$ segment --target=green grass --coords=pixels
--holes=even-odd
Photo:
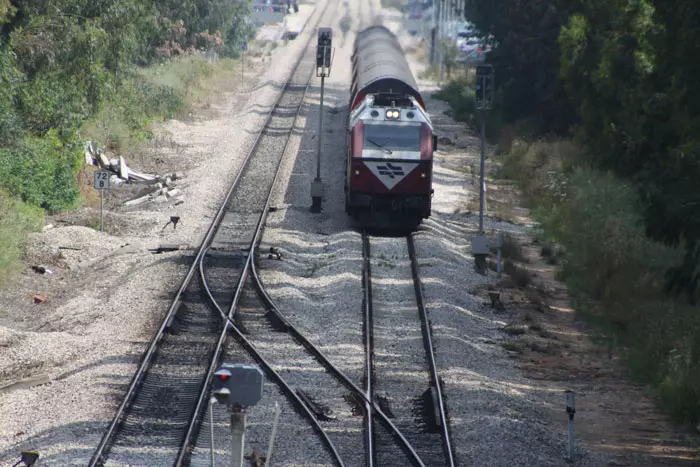
[[[118,88],[114,97],[107,101],[95,116],[84,124],[81,130],[81,136],[85,139],[92,140],[100,147],[107,147],[118,152],[131,152],[153,135],[150,130],[152,122],[183,117],[194,109],[207,107],[213,94],[232,80],[239,61],[226,58],[211,63],[198,55],[193,55],[138,70]]]
[[[0,286],[5,284],[9,278],[21,268],[22,251],[26,237],[29,232],[40,230],[43,225],[43,210],[21,202],[14,199],[5,192],[0,190]]]

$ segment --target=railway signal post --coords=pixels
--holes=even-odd
[[[259,367],[253,365],[225,363],[215,371],[213,380],[212,393],[218,403],[227,405],[231,411],[232,457],[232,467],[242,467],[244,460],[244,445],[246,422],[246,408],[254,405],[262,398],[263,390],[263,374]]]
[[[103,208],[104,190],[110,190],[110,172],[95,172],[94,177],[94,188],[100,190],[100,231],[103,232]]]
[[[311,185],[311,193],[312,201],[311,212],[320,213],[322,208],[323,188],[320,172],[323,122],[323,106],[325,78],[330,75],[333,54],[334,50],[332,46],[332,28],[322,27],[318,29],[316,61],[316,76],[321,78],[319,124],[317,157],[316,176]]]
[[[488,64],[476,66],[476,73],[475,94],[476,106],[480,111],[481,116],[480,157],[480,199],[479,222],[479,233],[472,238],[472,251],[475,258],[477,269],[482,272],[486,270],[486,257],[489,252],[488,238],[485,236],[483,223],[485,200],[485,139],[486,119],[487,111],[492,108],[493,98],[493,91],[494,71],[492,65]]]

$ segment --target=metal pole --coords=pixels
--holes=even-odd
[[[498,232],[497,237],[497,243],[498,247],[497,252],[497,272],[500,277],[501,274],[501,251],[503,244],[503,234],[502,232]]]
[[[440,0],[439,3],[440,7],[439,16],[440,25],[439,30],[439,39],[438,43],[439,57],[439,81],[442,82],[444,78],[444,48],[443,43],[445,23],[445,0]]]
[[[241,80],[242,84],[244,80],[244,75],[245,57],[245,51],[242,51],[241,60]]]
[[[271,436],[270,444],[268,448],[265,464],[265,467],[269,467],[270,461],[272,454],[276,432],[278,424],[279,417],[281,410],[278,402],[276,400],[275,405],[275,414]]]
[[[568,440],[567,459],[570,463],[574,461],[574,445],[573,422],[574,416],[576,412],[575,407],[575,403],[574,392],[571,390],[566,390],[566,410],[568,417]]]
[[[325,70],[322,70],[321,75],[320,107],[319,120],[319,126],[317,148],[317,157],[316,176],[311,185],[311,191],[312,201],[311,212],[316,213],[320,213],[322,210],[323,186],[320,173],[321,165],[321,150],[322,140],[323,118],[323,112],[324,84],[326,75]]]
[[[321,149],[322,139],[323,117],[324,86],[325,78],[325,72],[321,76],[320,104],[319,125],[318,139],[317,150],[317,159],[316,180],[320,181],[321,179],[320,173],[321,163]]]
[[[103,204],[104,190],[101,189],[100,192],[100,230],[102,233],[103,229]]]
[[[232,440],[231,463],[232,467],[243,467],[244,457],[244,442],[246,419],[246,413],[239,410],[234,410],[231,414],[231,428]]]
[[[573,420],[569,418],[568,425],[568,460],[573,463],[574,443],[573,424]]]
[[[215,452],[214,429],[213,405],[215,400],[212,396],[209,401],[210,423],[210,431],[211,447],[210,451],[211,461],[211,467],[215,467]]]
[[[485,198],[485,181],[484,177],[485,163],[485,139],[486,117],[486,109],[481,109],[481,116],[480,159],[480,200],[479,223],[479,232],[484,233],[483,223]]]

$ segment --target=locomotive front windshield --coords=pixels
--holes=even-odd
[[[404,151],[420,151],[420,125],[409,125],[383,124],[379,125],[375,124],[366,124],[364,127],[364,148],[369,149],[380,149]]]

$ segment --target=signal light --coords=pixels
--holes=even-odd
[[[371,111],[371,116],[374,117],[378,117],[379,114],[378,111],[374,110]]]
[[[249,407],[257,403],[262,398],[263,384],[263,374],[259,367],[246,364],[237,364],[223,363],[214,373],[212,379],[212,394],[218,403],[234,407]]]
[[[397,110],[393,110],[391,109],[386,111],[386,118],[389,119],[398,119],[400,116],[400,112]]]
[[[230,378],[232,374],[230,370],[223,368],[219,368],[214,374],[214,378],[212,390],[212,393],[218,403],[223,404],[227,404],[231,395],[231,391],[228,386],[227,382]]]
[[[406,117],[410,119],[412,119],[415,115],[413,111],[409,111],[408,113],[407,111]]]

